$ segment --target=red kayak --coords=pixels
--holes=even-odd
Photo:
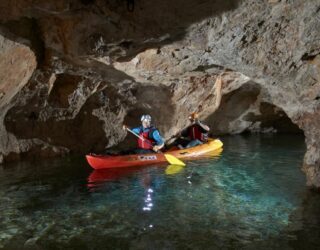
[[[165,157],[163,153],[153,153],[149,154],[145,154],[123,155],[118,156],[98,155],[86,155],[86,158],[90,166],[94,169],[119,168],[124,167],[142,166],[164,163],[167,163],[167,159]],[[205,156],[209,156],[213,152],[218,151],[222,151],[223,143],[218,139],[210,139],[207,143],[190,148],[186,149],[176,150],[170,150],[165,153],[169,154],[179,159],[193,159],[200,158]]]

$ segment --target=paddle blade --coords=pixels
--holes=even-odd
[[[185,166],[186,164],[177,158],[172,155],[168,154],[164,154],[165,157],[168,162],[172,165],[176,165]]]
[[[184,167],[180,165],[170,165],[166,167],[165,173],[168,175],[172,175],[178,173],[182,170],[184,169]]]

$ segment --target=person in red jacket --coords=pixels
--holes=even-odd
[[[207,142],[208,138],[208,133],[210,130],[209,126],[208,126],[204,124],[199,120],[198,115],[198,114],[194,112],[189,116],[189,120],[192,124],[185,129],[181,132],[181,137],[187,141],[183,144],[186,144],[184,148],[188,148],[196,146],[204,143]],[[182,148],[181,145],[180,148]]]
[[[164,147],[164,140],[160,134],[158,129],[154,126],[151,123],[151,116],[149,115],[142,115],[141,118],[141,126],[132,129],[132,132],[139,136],[141,138],[138,138],[137,142],[138,144],[138,148],[133,152],[141,154],[157,152]],[[125,131],[128,127],[125,125],[122,126]]]

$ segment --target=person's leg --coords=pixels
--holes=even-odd
[[[185,139],[181,138],[178,138],[176,141],[175,147],[176,146],[180,149],[186,148],[186,147],[190,141],[190,140]]]
[[[201,140],[196,139],[194,140],[193,140],[187,144],[185,148],[189,148],[199,145],[203,144],[203,142],[199,141]]]
[[[118,153],[121,155],[128,155],[135,154],[135,149],[129,149],[127,150],[123,150]]]
[[[135,149],[135,153],[138,154],[147,154],[154,153],[154,151],[146,149],[142,149],[138,148],[139,149]]]

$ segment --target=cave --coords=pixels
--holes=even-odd
[[[0,205],[0,249],[263,249],[320,248],[320,231],[318,209],[320,202],[320,55],[320,7],[318,1],[190,0],[165,1],[161,0],[2,0],[0,4]]]

